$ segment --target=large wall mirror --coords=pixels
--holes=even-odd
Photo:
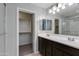
[[[61,34],[68,35],[72,35],[79,36],[79,17],[74,17],[70,19],[66,19],[62,21],[62,30]]]
[[[56,19],[54,20],[55,26],[54,25],[55,30],[54,34],[58,34],[67,35],[75,36],[79,36],[79,4],[77,3],[72,4],[74,5],[64,8],[66,9],[60,10],[60,12],[55,14],[56,17],[58,14],[59,19],[58,17],[59,21]],[[59,27],[58,28],[58,26],[59,26]]]
[[[61,19],[61,21],[57,19],[54,20],[55,23],[53,24],[55,24],[54,29],[55,27],[54,31],[55,29],[54,33],[57,34],[68,35],[75,36],[79,36],[79,16],[71,18],[67,18]]]

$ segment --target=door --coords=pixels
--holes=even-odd
[[[5,28],[5,23],[4,18],[5,20],[4,11],[4,4],[2,3],[0,3],[0,56],[4,56],[5,49],[4,51],[5,47],[5,41],[4,40],[5,34],[4,31],[5,33],[4,29],[5,30],[4,26]]]

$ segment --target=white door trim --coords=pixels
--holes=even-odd
[[[35,13],[32,12],[32,11],[22,8],[17,8],[17,54],[19,57],[19,11],[22,11],[28,13],[33,14],[33,24],[35,21]],[[34,48],[34,42],[35,36],[34,38],[35,34],[34,32],[35,30],[34,28],[33,30],[33,35],[34,33],[33,38],[33,42],[32,40],[33,44],[33,53],[35,51]],[[34,23],[33,26],[34,27]]]

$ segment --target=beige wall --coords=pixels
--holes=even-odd
[[[32,14],[21,12],[19,12],[19,32],[31,32],[31,24],[32,18]]]
[[[34,29],[33,34],[33,51],[36,52],[38,51],[38,40],[37,36],[38,32],[38,19],[39,21],[40,17],[45,16],[45,10],[42,8],[36,6],[29,3],[14,3],[16,4],[12,3],[8,3],[7,6],[7,11],[6,9],[7,13],[7,17],[6,21],[7,19],[6,24],[6,28],[7,26],[6,31],[7,32],[6,39],[6,49],[5,47],[6,51],[6,55],[13,56],[17,56],[19,51],[18,50],[18,41],[19,43],[18,39],[19,41],[17,31],[18,31],[17,28],[18,27],[17,24],[18,23],[17,20],[18,22],[17,17],[17,9],[20,8],[27,10],[28,10],[33,13],[34,13],[34,20],[33,24],[34,26],[33,31]]]

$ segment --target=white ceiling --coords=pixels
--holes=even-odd
[[[39,7],[44,8],[46,9],[55,4],[56,3],[31,3]]]
[[[62,10],[58,13],[55,15],[59,14],[58,15],[65,17],[72,17],[78,15],[79,15],[79,4],[73,4],[72,6],[68,7],[63,10]]]
[[[72,6],[68,7],[63,10],[62,10],[58,13],[55,14],[58,15],[65,17],[72,17],[78,15],[79,15],[79,4],[73,4]],[[48,8],[55,4],[56,3],[32,3],[32,4],[37,6],[43,8],[47,9]]]

